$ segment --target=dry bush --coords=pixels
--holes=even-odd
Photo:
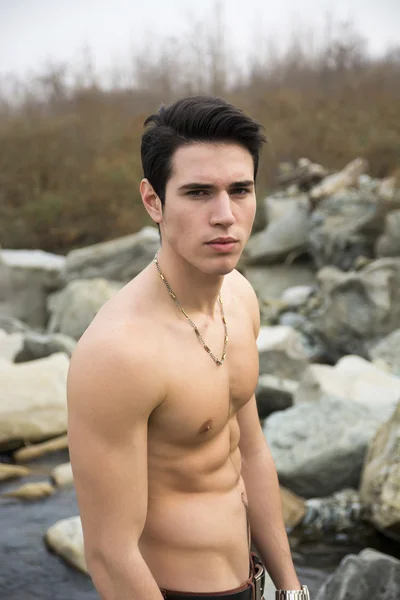
[[[136,231],[149,221],[141,204],[138,188],[141,177],[140,142],[145,117],[162,103],[168,103],[184,95],[199,93],[218,94],[237,104],[263,124],[269,139],[269,147],[262,157],[258,186],[260,196],[273,187],[277,162],[297,159],[306,156],[333,169],[340,168],[358,155],[369,159],[372,174],[381,177],[388,175],[400,164],[400,49],[392,49],[385,57],[373,58],[368,55],[364,42],[351,27],[340,28],[319,46],[310,47],[308,36],[295,36],[287,48],[280,53],[270,45],[265,52],[254,54],[245,66],[232,63],[233,54],[224,40],[223,15],[219,6],[211,33],[206,23],[194,22],[187,38],[161,40],[159,47],[143,48],[134,55],[129,69],[115,69],[106,85],[87,61],[85,71],[77,73],[64,66],[50,66],[45,73],[26,84],[17,81],[0,84],[0,243],[5,248],[39,248],[62,253],[72,248],[113,238]]]

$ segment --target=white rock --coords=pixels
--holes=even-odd
[[[66,382],[69,360],[66,355],[59,353],[47,358],[26,363],[14,364],[3,359],[0,363],[0,443],[15,440],[38,441],[65,433],[67,428]]]
[[[7,250],[5,249],[1,251],[1,259],[3,263],[13,267],[29,268],[33,270],[43,270],[59,272],[65,265],[65,257],[57,255],[40,250]]]
[[[22,333],[14,333],[8,334],[0,328],[0,356],[10,361],[14,361],[15,357],[23,347],[23,337]]]
[[[307,369],[294,396],[294,404],[318,400],[326,394],[365,405],[382,423],[393,414],[400,396],[400,378],[386,372],[361,357],[349,355],[342,358],[334,367],[327,365],[312,364]]]
[[[57,522],[49,528],[45,535],[45,540],[52,550],[53,550],[70,565],[85,573],[88,573],[84,552],[84,545],[83,532],[80,517],[76,516],[70,518],[64,519]]]
[[[297,308],[305,304],[310,296],[311,296],[314,290],[311,286],[299,285],[290,288],[284,291],[281,298],[289,308]]]
[[[73,475],[70,461],[67,463],[61,464],[56,467],[52,470],[51,475],[55,482],[58,487],[68,487],[73,485]]]
[[[358,182],[359,176],[367,170],[368,166],[367,162],[364,159],[358,158],[348,164],[342,171],[328,176],[320,183],[312,188],[310,192],[310,197],[313,199],[318,199],[332,194],[344,188],[350,187],[354,185]]]

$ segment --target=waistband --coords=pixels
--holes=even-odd
[[[263,593],[265,578],[265,568],[257,556],[252,552],[250,558],[251,572],[250,577],[239,587],[229,590],[224,591],[203,593],[193,592],[188,592],[160,589],[165,600],[205,600],[209,599],[214,600],[263,600]]]

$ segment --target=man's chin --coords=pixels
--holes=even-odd
[[[211,276],[211,274],[223,276],[228,274],[235,270],[239,261],[240,256],[234,255],[236,256],[231,256],[219,257],[219,260],[215,261],[215,264],[211,265],[207,270]]]

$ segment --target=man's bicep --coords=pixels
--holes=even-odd
[[[130,542],[138,541],[144,525],[147,509],[147,421],[152,408],[152,400],[145,396],[152,393],[146,385],[143,370],[126,364],[123,359],[107,361],[101,356],[94,357],[79,353],[71,362],[68,384],[68,431],[71,462],[84,533],[87,558],[110,548],[123,551],[126,546],[128,534]]]

